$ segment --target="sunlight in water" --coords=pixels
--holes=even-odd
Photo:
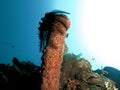
[[[120,64],[119,66],[120,58],[120,24],[120,1],[118,0],[86,0],[84,3],[82,19],[82,31],[84,42],[82,42],[86,47],[86,48],[96,59],[97,60],[103,65],[111,66],[116,68],[120,69]]]

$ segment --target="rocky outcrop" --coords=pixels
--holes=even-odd
[[[116,84],[119,84],[119,76],[115,83],[112,79],[116,77],[115,76],[116,75],[120,76],[119,75],[118,70],[116,73],[116,70],[109,68],[104,69],[106,70],[112,70],[112,74],[111,73],[111,71],[108,71],[109,78],[106,77],[106,74],[100,73],[104,71],[100,70],[98,71],[100,72],[94,72],[92,71],[92,67],[90,63],[85,59],[83,58],[79,59],[73,54],[67,54],[62,58],[64,59],[62,65],[61,71],[60,86],[60,90],[117,90],[118,86],[116,89]],[[41,68],[38,66],[37,66],[30,62],[29,61],[25,62],[22,60],[24,62],[20,62],[17,58],[13,58],[13,65],[10,65],[0,64],[0,90],[40,90],[39,88],[41,80],[40,82],[41,73],[39,72]],[[114,76],[113,73],[114,72],[115,75]],[[113,76],[109,76],[112,75],[113,75]],[[111,79],[109,79],[110,77]]]
[[[0,90],[39,90],[40,77],[40,73],[39,72],[40,68],[41,67],[37,66],[29,61],[23,62],[25,61],[21,62],[16,58],[13,58],[13,65],[0,64]]]
[[[60,70],[62,70],[61,77],[61,85],[60,90],[118,90],[115,86],[115,82],[111,80],[104,76],[104,74],[99,74],[95,72],[92,71],[92,67],[88,60],[84,59],[85,58],[81,58],[79,59],[75,58],[75,55],[71,54],[69,54],[64,57],[65,59],[65,57],[70,60],[63,59],[67,61],[63,61],[63,68]],[[73,60],[70,59],[74,58],[73,59]]]
[[[114,81],[116,86],[116,87],[120,89],[120,77],[119,79],[120,75],[120,71],[118,69],[108,66],[105,67],[101,70],[100,69],[93,71],[98,73],[101,74],[101,72],[105,75],[104,76]]]

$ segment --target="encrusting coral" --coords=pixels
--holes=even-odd
[[[98,74],[97,72],[93,72],[92,70],[92,66],[89,62],[89,61],[83,58],[79,58],[79,60],[76,55],[68,53],[69,54],[65,54],[64,57],[61,70],[60,86],[60,90],[118,90],[115,86],[115,82],[109,79],[102,74]],[[101,71],[102,73],[102,70]]]

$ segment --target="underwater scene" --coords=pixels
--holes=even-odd
[[[120,5],[120,1],[106,0],[77,0],[73,1],[63,0],[58,1],[56,0],[47,1],[43,0],[35,0],[37,1],[29,0],[0,0],[0,54],[0,90],[119,90],[120,88],[120,64],[119,66],[120,59],[119,55],[120,51],[120,43],[119,39],[120,37],[119,33],[120,25],[120,10],[119,12]]]

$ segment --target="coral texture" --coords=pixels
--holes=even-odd
[[[48,17],[47,16],[47,21],[49,21],[48,26],[51,26],[47,29],[49,29],[49,36],[47,38],[46,47],[44,49],[42,59],[42,67],[41,74],[42,72],[42,77],[41,82],[42,80],[41,86],[41,90],[59,90],[59,85],[60,71],[62,59],[63,48],[64,44],[64,40],[66,36],[66,32],[70,25],[70,22],[66,15],[60,14],[55,14],[55,15]],[[52,20],[53,21],[50,21],[48,20]],[[51,14],[50,12],[49,14]],[[43,23],[45,23],[44,21]],[[52,16],[52,19],[51,18]]]
[[[118,90],[115,85],[115,82],[104,76],[105,75],[101,73],[101,74],[96,73],[98,72],[93,72],[92,70],[92,66],[89,62],[89,61],[83,58],[77,59],[77,57],[73,54],[66,54],[65,56],[64,54],[64,59],[62,65],[61,71],[60,86],[60,90]]]

